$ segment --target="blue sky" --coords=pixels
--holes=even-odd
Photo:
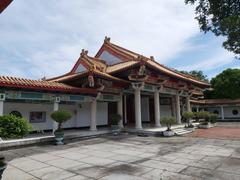
[[[90,55],[94,55],[100,47],[105,36],[110,36],[112,42],[144,55],[149,56],[153,55],[157,61],[170,67],[181,70],[202,70],[211,78],[226,68],[240,68],[239,61],[234,59],[234,55],[222,48],[223,37],[216,37],[210,33],[204,34],[200,32],[197,22],[194,18],[194,7],[189,5],[185,5],[183,0],[160,1],[156,0],[81,0],[15,0],[10,5],[0,16],[0,69],[1,75],[15,76],[35,79],[39,79],[44,76],[49,77],[60,75],[69,71],[77,60],[82,49],[88,49]]]

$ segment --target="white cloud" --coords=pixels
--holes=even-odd
[[[21,54],[20,64],[24,62],[25,66],[19,66],[19,70],[10,72],[11,67],[7,72],[11,75],[22,75],[33,78],[40,78],[43,76],[55,76],[69,71],[74,63],[77,59],[82,48],[89,48],[90,54],[94,55],[101,44],[105,35],[111,36],[113,42],[148,56],[153,55],[162,63],[168,62],[171,58],[193,46],[187,41],[196,35],[199,31],[197,23],[194,19],[194,11],[193,7],[185,5],[183,0],[160,1],[156,0],[147,1],[141,0],[92,0],[88,1],[82,0],[56,0],[49,1],[35,0],[19,0],[12,3],[1,16],[0,27],[0,47],[8,47],[0,52],[0,59],[10,66],[15,66],[11,61],[9,54]],[[8,54],[8,59],[1,57],[4,53]],[[2,66],[0,67],[1,72],[7,73]],[[29,68],[26,71],[25,65]]]
[[[216,52],[209,58],[205,59],[201,59],[200,62],[192,64],[179,67],[176,69],[189,71],[194,70],[200,70],[207,71],[215,69],[230,63],[233,61],[234,61],[234,55],[229,52],[224,51],[223,49]]]

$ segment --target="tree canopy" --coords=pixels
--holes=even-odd
[[[180,72],[185,74],[190,75],[200,80],[208,82],[207,76],[205,75],[204,74],[202,71],[194,70],[192,71],[187,72],[189,71],[180,71]]]
[[[211,91],[206,91],[205,94],[205,98],[206,98],[215,99],[213,98],[219,99],[226,98],[235,99],[240,98],[240,90],[239,92],[240,86],[240,69],[228,69],[226,70],[225,70],[214,78],[212,78],[211,82],[213,90]]]
[[[226,37],[226,39],[223,43],[223,47],[228,50],[232,52],[236,55],[237,58],[240,58],[240,0],[185,0],[186,5],[187,4],[196,4],[195,12],[196,14],[196,19],[197,19],[200,26],[200,29],[205,33],[209,31],[213,32],[216,36],[221,36],[219,35]]]

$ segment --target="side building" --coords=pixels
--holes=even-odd
[[[150,123],[160,127],[160,118],[164,116],[175,116],[179,125],[181,122],[181,114],[185,111],[191,111],[191,100],[202,98],[204,90],[209,88],[210,84],[199,80],[158,63],[153,57],[147,57],[131,51],[110,42],[110,38],[106,37],[103,44],[97,53],[95,57],[90,57],[87,50],[82,50],[79,58],[71,71],[63,75],[49,79],[37,80],[0,76],[0,115],[11,113],[24,117],[31,123],[36,130],[50,130],[55,128],[53,122],[50,118],[50,114],[55,110],[62,109],[67,109],[73,114],[72,119],[63,126],[66,128],[90,127],[90,130],[97,130],[97,126],[104,126],[109,124],[109,115],[117,113],[122,115],[121,125],[131,125],[141,130],[143,123]]]

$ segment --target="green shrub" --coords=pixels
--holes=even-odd
[[[210,123],[216,123],[217,121],[218,115],[213,113],[210,113],[209,116]]]
[[[6,115],[0,116],[0,137],[7,138],[15,138],[22,137],[28,134],[32,129],[31,125],[26,119],[12,115],[10,114],[11,115]]]
[[[203,119],[208,120],[209,119],[209,115],[210,113],[206,111],[200,111],[195,113],[195,118],[199,119]]]
[[[122,117],[120,116],[122,115],[116,114],[112,114],[109,116],[110,124],[113,125],[118,125],[118,124],[120,121]]]
[[[70,112],[66,110],[57,110],[59,111],[55,111],[51,114],[51,118],[58,123],[58,127],[57,131],[61,131],[62,127],[62,124],[71,118],[72,116]]]
[[[185,118],[190,120],[191,119],[194,117],[194,113],[192,112],[184,112],[182,116]]]
[[[185,118],[187,122],[188,126],[189,128],[190,126],[190,121],[193,117],[194,119],[194,113],[192,112],[184,112],[182,116],[184,117],[182,118]]]
[[[162,118],[161,119],[161,124],[163,124],[167,126],[167,131],[171,131],[171,127],[173,123],[174,125],[176,122],[176,121],[175,117],[164,117]]]

